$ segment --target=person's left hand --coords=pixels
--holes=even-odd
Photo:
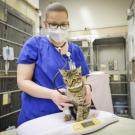
[[[86,104],[88,108],[89,107],[91,106],[91,98],[92,100],[91,93],[91,89],[89,85],[86,85],[86,95],[84,101],[85,99],[85,106]]]

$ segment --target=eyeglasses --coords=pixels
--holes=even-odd
[[[58,29],[59,26],[62,30],[67,30],[69,27],[69,23],[65,23],[64,25],[64,23],[62,24],[50,23],[48,23],[49,28],[54,29],[54,30]]]

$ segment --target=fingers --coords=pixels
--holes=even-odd
[[[85,105],[89,105],[90,104],[91,106],[91,99],[85,99]]]
[[[91,105],[91,98],[87,96],[84,98],[85,105],[88,107],[92,106]]]
[[[89,103],[85,103],[86,107],[90,107],[91,106],[91,102]]]
[[[74,104],[64,103],[60,103],[60,105],[57,105],[59,109],[63,111],[65,108],[72,107],[73,105]]]
[[[73,105],[74,104],[66,103],[60,103],[61,106],[66,107],[72,107]]]
[[[70,100],[70,98],[64,95],[61,95],[61,100],[63,100],[65,102],[69,102]]]
[[[64,109],[65,108],[59,105],[57,105],[60,110],[63,111]]]
[[[61,99],[59,103],[59,105],[61,105],[65,107],[68,107],[73,106],[72,101],[69,97],[65,96],[62,95]]]
[[[53,91],[52,98],[53,102],[57,105],[60,110],[64,110],[65,108],[72,107],[73,106],[72,101],[73,100],[69,97],[68,97],[65,95],[60,94],[58,91]]]
[[[67,89],[63,88],[62,88],[58,90],[62,91],[60,92],[65,92],[66,94]]]
[[[59,109],[62,110],[65,108],[73,106],[74,105],[69,102],[71,102],[70,98],[64,95],[61,95],[61,93],[58,97],[57,102],[56,103]]]

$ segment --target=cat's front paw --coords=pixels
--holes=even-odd
[[[83,117],[80,117],[75,120],[78,122],[84,120]]]
[[[64,118],[65,121],[70,121],[71,119],[71,115],[65,115]]]

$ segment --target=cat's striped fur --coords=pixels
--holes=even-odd
[[[80,121],[86,119],[89,113],[90,107],[86,107],[84,99],[86,95],[86,86],[84,85],[84,81],[82,76],[81,73],[81,69],[80,67],[75,69],[69,70],[60,70],[61,73],[63,77],[65,83],[67,87],[67,91],[66,94],[71,100],[74,106],[69,108],[69,113],[66,113],[65,115],[65,119],[66,121],[72,119],[73,117],[76,121]]]

